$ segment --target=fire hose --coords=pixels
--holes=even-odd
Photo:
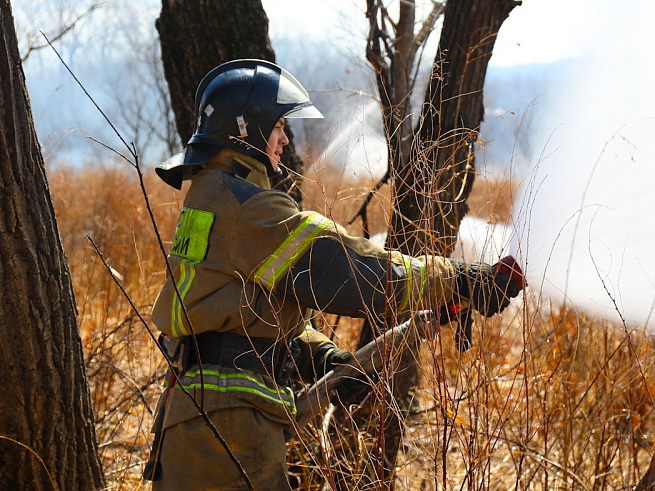
[[[296,401],[296,415],[292,427],[297,434],[311,421],[324,413],[340,383],[345,379],[358,377],[380,371],[384,360],[392,359],[402,351],[417,347],[420,339],[420,327],[436,322],[440,325],[457,322],[458,326],[455,332],[455,343],[459,351],[467,351],[472,345],[472,318],[470,305],[466,302],[459,301],[441,308],[438,314],[430,310],[419,311],[408,320],[387,331],[354,353],[351,362],[338,366],[328,373],[307,390],[299,395]],[[506,256],[492,266],[500,272],[506,273],[513,279],[520,290],[526,289],[527,283],[520,267],[512,256]],[[286,438],[294,436],[291,430]]]

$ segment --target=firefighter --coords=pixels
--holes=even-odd
[[[446,305],[456,294],[470,301],[473,308],[488,316],[503,310],[518,290],[512,279],[483,264],[472,268],[438,256],[412,257],[384,249],[368,240],[349,236],[340,226],[318,213],[301,210],[288,194],[270,189],[270,178],[278,172],[279,158],[288,140],[283,126],[291,118],[323,118],[300,83],[289,73],[273,63],[260,60],[235,60],[216,67],[205,76],[197,88],[195,104],[196,128],[183,157],[167,161],[155,170],[167,184],[180,190],[184,180],[191,180],[179,218],[168,259],[172,270],[153,306],[152,321],[172,342],[171,355],[180,366],[177,380],[172,378],[159,403],[159,436],[153,450],[157,459],[154,490],[249,489],[235,458],[257,491],[288,489],[284,428],[291,423],[295,411],[291,380],[294,375],[309,383],[352,356],[310,326],[312,310],[355,317],[382,318],[391,305],[399,312],[415,309],[427,294]],[[230,450],[225,450],[182,387],[202,402],[202,406]]]

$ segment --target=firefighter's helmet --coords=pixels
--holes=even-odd
[[[185,152],[168,160],[156,168],[156,172],[165,182],[180,190],[183,180],[193,177],[198,171],[200,166],[215,157],[222,148],[227,147],[253,157],[263,163],[271,174],[273,169],[266,151],[267,142],[279,118],[323,118],[322,114],[313,105],[306,90],[290,73],[270,61],[252,59],[241,59],[225,63],[211,70],[202,80],[197,89],[195,99],[195,132],[189,141]]]

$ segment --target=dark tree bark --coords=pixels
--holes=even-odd
[[[655,491],[655,454],[651,460],[651,461],[647,470],[640,481],[633,489],[633,491]]]
[[[3,378],[0,390],[0,489],[40,489],[87,490],[101,488],[103,479],[98,456],[93,417],[76,314],[76,308],[69,270],[60,240],[44,168],[44,164],[34,126],[17,44],[9,0],[0,0],[0,279],[0,357]]]
[[[370,24],[367,57],[375,69],[390,152],[390,166],[387,178],[392,178],[396,198],[387,245],[409,255],[428,254],[449,255],[454,245],[461,220],[468,211],[466,200],[473,185],[475,169],[473,148],[483,116],[482,91],[487,67],[500,26],[519,2],[515,0],[459,0],[446,3],[439,48],[421,109],[418,125],[412,129],[409,114],[409,98],[414,84],[412,73],[415,69],[416,55],[444,6],[438,3],[416,36],[413,32],[414,18],[414,1],[407,0],[401,7],[398,23],[389,22],[383,3],[377,0],[367,0],[367,14]],[[391,486],[393,471],[402,438],[402,420],[411,408],[414,387],[418,384],[418,369],[415,365],[415,353],[405,353],[400,365],[402,369],[393,375],[391,382],[396,409],[383,415],[384,438],[379,452],[385,480]],[[365,326],[359,345],[363,346],[378,334],[369,326]],[[393,24],[393,37],[388,31]]]
[[[395,168],[397,191],[397,209],[392,218],[391,245],[407,253],[432,253],[446,255],[452,252],[461,220],[468,211],[466,200],[472,188],[475,176],[474,145],[479,135],[479,127],[483,118],[483,104],[482,91],[487,68],[499,29],[514,7],[521,3],[514,0],[461,0],[447,3],[438,52],[436,56],[407,164]]]
[[[186,144],[192,135],[194,126],[194,103],[196,87],[207,72],[219,65],[230,60],[244,58],[255,58],[275,62],[275,55],[268,36],[268,19],[260,0],[247,0],[236,2],[229,0],[162,0],[162,10],[156,24],[160,37],[165,77],[168,81],[173,109],[182,143]],[[287,126],[290,141],[282,157],[282,163],[293,172],[301,175],[303,163],[296,153],[291,132]],[[293,180],[285,175],[274,183],[281,189],[292,191]],[[291,192],[295,199],[300,201],[300,193]]]

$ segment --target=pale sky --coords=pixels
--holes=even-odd
[[[515,8],[503,25],[496,43],[491,64],[497,66],[510,66],[531,63],[547,63],[578,54],[578,47],[575,42],[581,26],[593,19],[589,12],[612,8],[616,10],[616,3],[607,0],[557,0],[524,0],[522,5]],[[352,46],[364,46],[354,40],[362,39],[366,29],[363,0],[262,0],[270,22],[270,33],[272,38],[295,33],[300,40],[305,36],[314,38],[323,36],[327,42],[337,42]],[[420,19],[431,2],[418,0]],[[391,12],[397,11],[398,0],[389,2]]]

